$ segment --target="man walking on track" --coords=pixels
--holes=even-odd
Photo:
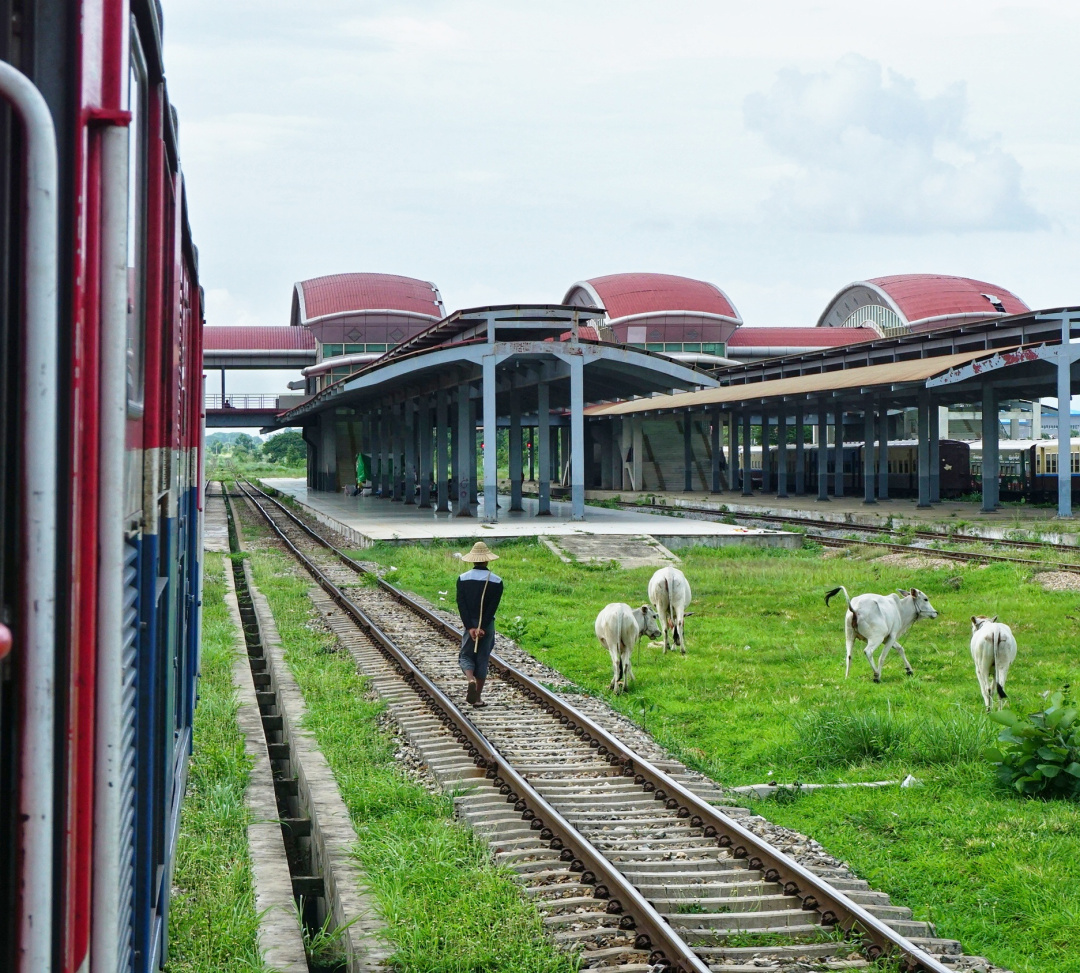
[[[483,541],[475,543],[469,554],[462,555],[461,559],[475,566],[459,576],[457,583],[457,603],[464,631],[458,663],[468,679],[467,701],[475,707],[487,706],[481,697],[488,669],[489,658],[494,646],[494,619],[503,591],[503,581],[490,570],[490,563],[498,558]]]

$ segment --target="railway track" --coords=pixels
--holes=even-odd
[[[804,530],[803,536],[822,545],[839,548],[862,546],[878,547],[886,550],[911,554],[923,553],[949,560],[1000,563],[1037,567],[1050,570],[1080,573],[1080,563],[1062,562],[952,549],[916,547],[911,545],[861,538],[857,539]],[[788,525],[804,528],[808,526],[820,529],[826,525],[832,530],[871,534],[897,534],[891,528],[850,524],[824,525],[819,521],[807,518],[717,511],[711,508],[680,505],[676,507],[662,504],[649,504],[631,501],[615,501],[619,508],[678,516],[683,513],[691,514],[700,519],[720,520],[726,518],[744,522],[770,524],[782,527]],[[1023,541],[991,541],[978,538],[965,538],[971,543],[991,543],[1009,547],[1045,550],[1052,546],[1041,542]],[[949,537],[941,533],[930,531],[916,531],[913,536],[925,540],[940,541]]]
[[[792,860],[737,820],[749,812],[730,805],[712,782],[698,782],[649,762],[579,710],[493,654],[487,707],[466,710],[462,679],[456,663],[461,631],[349,558],[269,494],[237,480],[238,489],[325,592],[333,628],[368,674],[383,682],[379,691],[407,708],[398,717],[437,773],[441,761],[472,762],[465,782],[480,785],[458,800],[463,816],[495,845],[499,859],[514,869],[557,940],[583,949],[583,967],[631,970],[805,970],[807,961],[828,960],[832,969],[863,967],[888,957],[901,969],[940,972],[957,969],[959,943],[933,939],[933,929],[841,869],[811,869]]]

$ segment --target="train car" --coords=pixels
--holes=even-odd
[[[957,497],[973,490],[969,444],[962,441],[942,439],[939,443],[939,461],[940,495],[944,498]],[[894,440],[889,442],[888,466],[889,476],[889,494],[893,497],[918,496],[918,440]],[[863,442],[846,442],[843,447],[842,456],[845,494],[861,494],[863,490]],[[808,443],[804,447],[807,492],[817,492],[817,444]],[[751,446],[751,464],[753,483],[757,489],[762,486],[762,447]],[[830,494],[834,485],[836,451],[833,445],[826,447]],[[794,444],[789,444],[787,449],[788,487],[790,492],[794,483],[795,457]],[[771,467],[771,488],[775,489],[778,450],[774,444],[770,449]]]
[[[0,969],[22,973],[151,971],[163,963],[174,844],[190,746],[198,656],[201,589],[202,302],[178,156],[176,117],[168,101],[162,64],[160,7],[149,0],[0,0],[0,135],[5,163],[0,188],[0,578]]]
[[[1058,442],[1056,438],[1035,440],[999,440],[999,473],[1001,497],[1005,499],[1018,499],[1022,497],[1037,502],[1056,502],[1058,494]],[[1073,496],[1080,496],[1080,438],[1072,438],[1070,450],[1070,470]],[[973,472],[977,483],[981,485],[983,452],[983,441],[976,441],[971,444]]]

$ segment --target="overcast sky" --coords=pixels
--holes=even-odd
[[[557,302],[578,279],[621,271],[658,271],[708,279],[726,290],[749,325],[813,325],[830,297],[849,281],[894,273],[935,272],[977,277],[1011,289],[1034,308],[1079,303],[1080,128],[1075,71],[1080,5],[1066,2],[771,2],[439,2],[164,0],[167,82],[180,119],[180,143],[209,324],[287,324],[294,281],[339,271],[399,273],[436,282],[448,309],[512,301]]]

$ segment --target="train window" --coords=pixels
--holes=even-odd
[[[147,67],[133,19],[131,34],[131,55],[129,73],[128,109],[132,116],[128,131],[129,147],[128,202],[128,264],[127,365],[127,395],[129,416],[136,418],[142,414],[144,390],[145,272],[146,175],[147,171],[146,151],[148,126],[147,113]]]
[[[1045,474],[1057,474],[1057,454],[1047,451],[1044,455]]]
[[[1080,452],[1070,452],[1070,473],[1075,474],[1080,473]]]

